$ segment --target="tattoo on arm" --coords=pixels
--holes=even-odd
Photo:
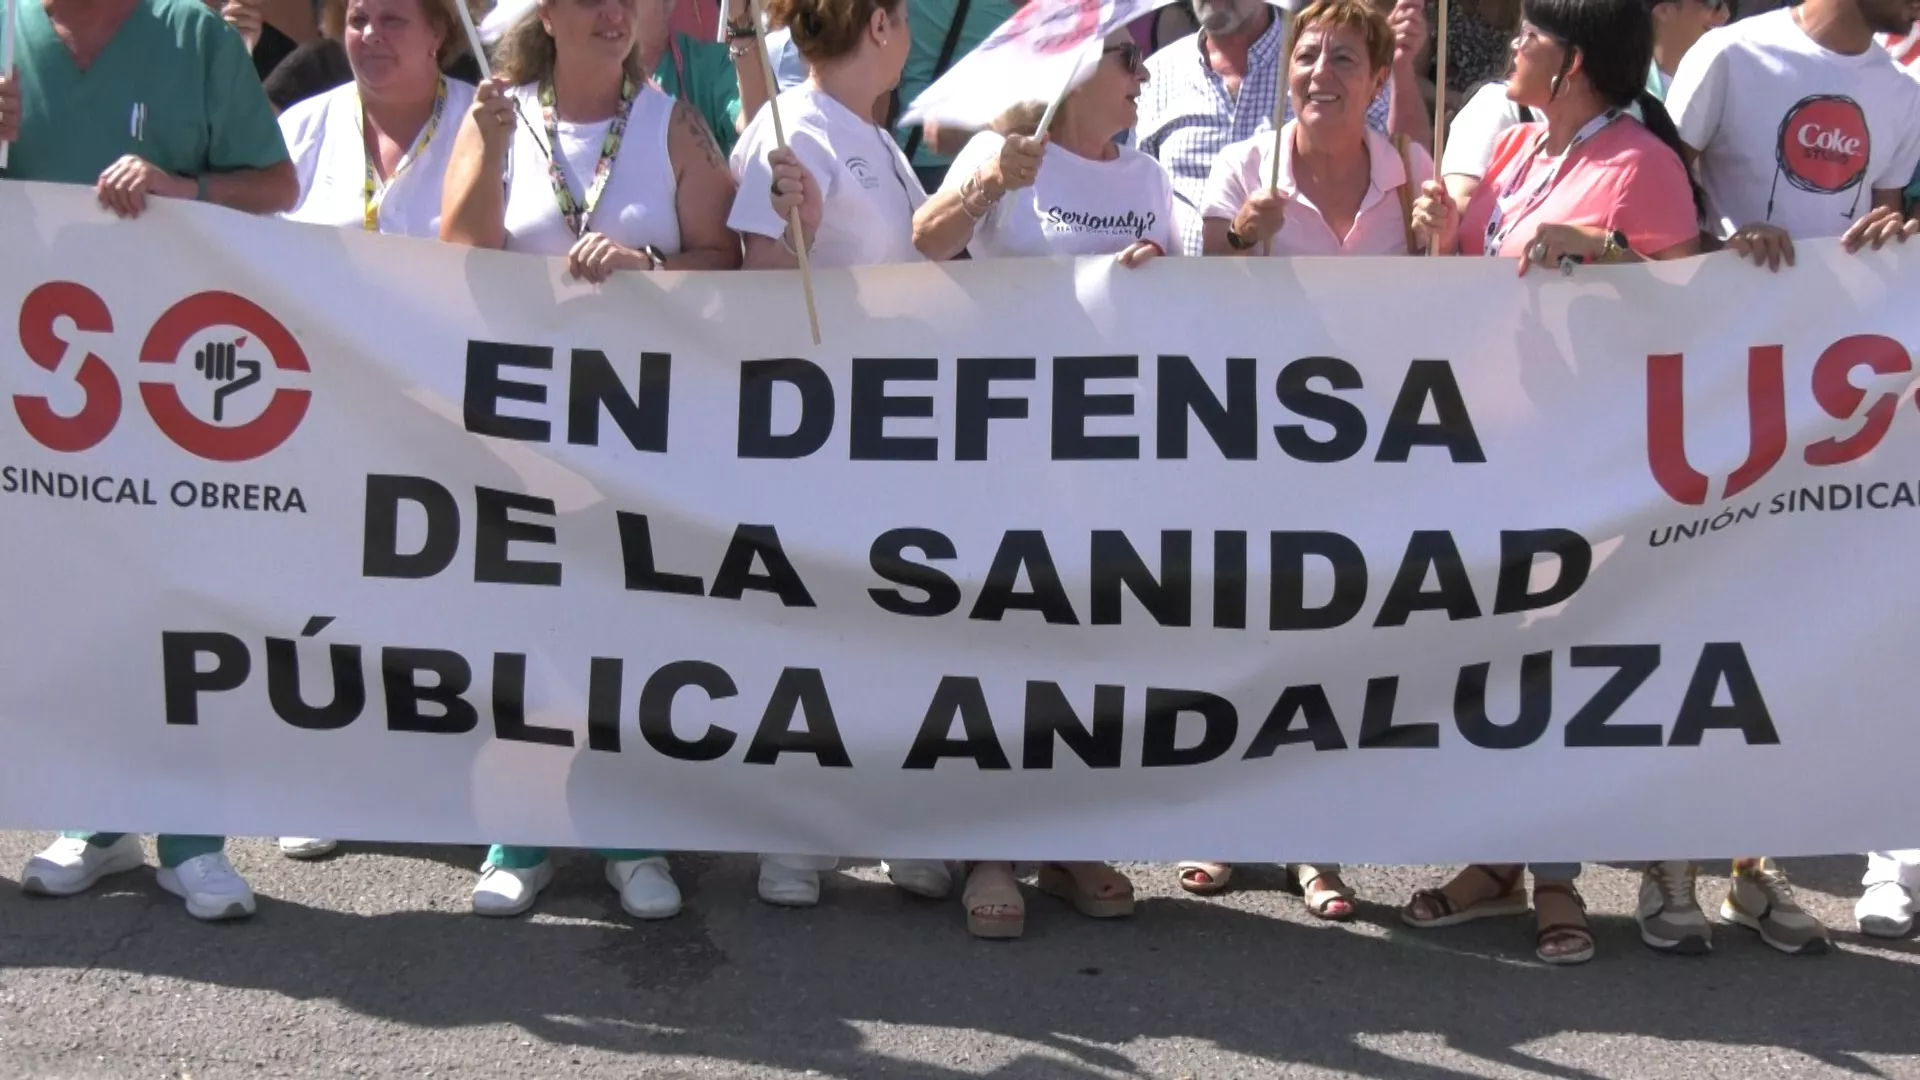
[[[675,101],[673,123],[686,129],[688,136],[710,167],[724,171],[728,169],[727,160],[705,121],[695,109],[684,101]]]

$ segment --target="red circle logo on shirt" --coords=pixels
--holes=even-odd
[[[1779,130],[1778,163],[1794,187],[1823,195],[1844,192],[1861,184],[1867,171],[1871,142],[1863,109],[1851,98],[1839,95],[1818,95],[1805,98],[1788,110]]]

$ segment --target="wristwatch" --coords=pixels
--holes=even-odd
[[[1231,223],[1227,226],[1226,237],[1229,247],[1238,251],[1248,250],[1255,246],[1255,241],[1244,238],[1237,231]]]
[[[1622,231],[1614,230],[1605,238],[1598,260],[1603,263],[1617,262],[1623,254],[1632,254],[1627,236]]]

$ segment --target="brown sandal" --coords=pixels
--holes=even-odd
[[[1183,861],[1177,864],[1179,887],[1191,894],[1205,896],[1215,895],[1226,890],[1231,879],[1232,869],[1231,864],[1203,861]]]
[[[1095,919],[1127,917],[1134,913],[1135,900],[1131,882],[1122,875],[1103,864],[1094,864],[1105,870],[1119,886],[1119,891],[1104,894],[1096,887],[1090,888],[1074,874],[1069,864],[1049,863],[1043,865],[1038,872],[1036,886],[1043,892],[1068,902],[1081,914]]]
[[[1537,959],[1549,965],[1568,966],[1589,962],[1595,956],[1595,938],[1585,919],[1586,905],[1582,897],[1571,884],[1536,882],[1534,889],[1536,917],[1535,941]],[[1581,921],[1577,923],[1570,922],[1542,923],[1538,921],[1538,901],[1541,894],[1560,895],[1570,899],[1581,914]],[[1569,951],[1552,953],[1546,951],[1549,943],[1570,942],[1580,946]]]
[[[1499,889],[1494,895],[1462,906],[1446,894],[1443,887],[1416,891],[1401,911],[1402,921],[1409,926],[1422,929],[1452,926],[1484,918],[1526,914],[1531,908],[1523,886],[1524,865],[1510,865],[1502,872],[1490,866],[1472,864],[1455,877],[1455,882],[1469,873],[1478,873]],[[1423,919],[1416,912],[1422,906],[1438,915]]]

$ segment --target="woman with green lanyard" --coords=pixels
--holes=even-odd
[[[638,41],[638,0],[544,0],[504,35],[497,53],[494,79],[481,85],[461,126],[445,182],[441,239],[453,243],[567,259],[574,277],[599,284],[618,271],[736,269],[741,263],[739,240],[725,223],[735,184],[707,126],[690,105],[669,98],[645,80]],[[473,892],[473,910],[480,915],[509,916],[526,912],[554,875],[546,849],[494,846]],[[682,900],[662,852],[604,850],[607,877],[630,916],[646,919],[671,917]]]
[[[298,175],[301,195],[287,220],[422,238],[438,238],[444,176],[459,121],[471,105],[475,88],[440,73],[465,42],[449,0],[351,0],[346,9],[343,45],[354,76],[352,82],[289,108],[278,120]],[[332,845],[324,841],[283,841],[283,850],[298,857],[324,854]]]

